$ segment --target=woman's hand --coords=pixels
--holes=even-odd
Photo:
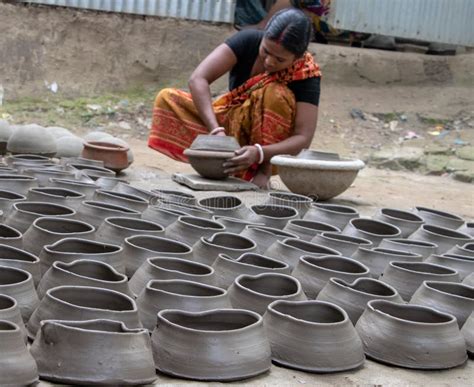
[[[224,172],[230,174],[231,174],[248,169],[250,166],[258,162],[259,158],[259,152],[256,146],[245,146],[235,151],[235,156],[227,160],[223,165],[225,169]]]

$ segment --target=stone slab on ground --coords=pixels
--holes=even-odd
[[[459,158],[466,160],[470,160],[474,161],[474,146],[467,146],[457,149],[456,154]]]
[[[414,170],[420,166],[420,160],[424,154],[423,149],[415,147],[390,147],[388,148],[384,148],[372,154],[370,158],[370,163],[375,166],[396,170],[403,170],[401,169]]]
[[[258,190],[257,186],[244,180],[233,177],[230,177],[224,180],[212,180],[204,178],[196,174],[192,174],[174,173],[172,176],[172,180],[178,183],[186,186],[194,190],[213,191],[221,191],[232,192],[254,190]]]

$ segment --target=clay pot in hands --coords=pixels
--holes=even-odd
[[[157,206],[149,206],[141,215],[142,219],[155,222],[161,225],[166,228],[177,220],[181,216],[189,216],[185,212],[162,208]]]
[[[0,294],[0,320],[8,321],[13,323],[17,325],[20,329],[25,342],[27,341],[27,334],[26,330],[17,301],[13,298],[4,294]]]
[[[300,218],[303,218],[306,213],[311,207],[313,200],[312,198],[304,195],[300,195],[288,192],[276,192],[268,192],[268,197],[265,203],[267,205],[279,205],[291,207],[295,208],[298,212]]]
[[[352,281],[358,278],[369,276],[369,268],[361,263],[349,258],[340,256],[331,256],[329,255],[320,257],[304,256],[300,258],[299,262],[293,271],[292,276],[299,280],[307,297],[313,300],[332,277],[343,279],[348,281]]]
[[[39,299],[42,299],[48,290],[60,286],[68,285],[69,286],[87,286],[114,290],[125,294],[131,296],[132,294],[129,288],[128,281],[126,276],[116,271],[113,267],[106,263],[98,261],[86,259],[78,259],[69,263],[57,261],[52,265],[42,278],[37,289]]]
[[[251,214],[250,214],[248,219],[254,222],[259,223],[263,223],[267,226],[270,227],[283,229],[289,220],[298,218],[298,214],[297,210],[292,207],[283,206],[275,205],[255,205],[250,207]]]
[[[105,219],[97,231],[97,239],[99,240],[118,245],[122,245],[125,239],[131,236],[137,235],[141,235],[164,236],[165,230],[160,224],[153,222],[141,219],[126,217],[110,217]]]
[[[38,188],[32,188],[28,191],[27,198],[28,201],[46,202],[49,203],[58,204],[72,208],[77,209],[82,201],[87,200],[84,194],[70,189],[55,187],[40,187]]]
[[[309,372],[338,372],[358,368],[364,363],[365,359],[362,343],[346,312],[338,306],[328,302],[318,301],[280,301],[271,303],[263,318],[265,329],[270,342],[272,354],[272,361],[283,366]]]
[[[465,340],[467,348],[468,355],[472,358],[474,358],[474,311],[468,318],[461,330],[461,334],[462,334]]]
[[[366,309],[356,324],[356,329],[363,342],[366,355],[375,360],[401,367],[420,369],[445,369],[458,366],[466,362],[466,345],[458,327],[455,317],[428,307],[415,305],[406,305],[380,300],[374,300],[369,302]]]
[[[176,377],[207,381],[229,381],[245,379],[267,372],[271,368],[270,351],[270,346],[264,330],[261,316],[248,310],[228,309],[219,309],[202,312],[190,312],[171,310],[165,310],[158,313],[158,322],[157,327],[152,334],[152,346],[156,368],[161,372]]]
[[[394,261],[389,263],[380,279],[382,281],[394,287],[405,301],[409,301],[415,292],[424,281],[433,281],[456,282],[460,281],[458,272],[456,270],[443,266],[429,263],[398,262]]]
[[[217,222],[205,218],[201,218],[190,216],[180,216],[176,221],[168,226],[165,231],[165,236],[193,246],[201,237],[207,238],[218,232],[222,232],[226,231],[224,226]]]
[[[414,214],[415,213],[422,218],[428,224],[445,228],[453,229],[457,229],[463,225],[465,221],[460,217],[454,214],[447,212],[429,208],[417,206],[414,210]]]
[[[458,271],[461,282],[466,276],[474,272],[474,257],[463,256],[459,255],[449,254],[444,254],[442,255],[432,255],[425,261],[427,262],[449,267]]]
[[[38,365],[39,373],[42,379],[60,383],[86,385],[140,385],[152,383],[156,378],[150,338],[146,329],[131,329],[122,322],[103,319],[96,320],[80,321],[46,320],[42,322],[37,336],[31,348],[31,352]]]
[[[422,255],[423,259],[425,259],[431,255],[436,253],[438,247],[435,243],[425,241],[408,239],[398,238],[391,239],[383,239],[379,246],[379,248],[398,250],[409,252]]]
[[[451,229],[433,225],[429,224],[424,224],[414,233],[408,239],[412,239],[430,242],[438,245],[438,254],[443,254],[453,247],[457,245],[463,245],[471,241],[471,237],[468,235]]]
[[[472,243],[467,243],[462,246],[461,245],[457,245],[453,247],[449,250],[448,249],[447,254],[456,255],[460,255],[464,256],[473,257],[474,259],[474,242],[470,242]]]
[[[331,302],[343,308],[347,313],[352,323],[355,325],[357,321],[364,311],[369,301],[379,299],[400,303],[405,303],[395,288],[376,279],[363,277],[356,279],[351,283],[339,278],[331,278],[326,284],[317,296],[317,300]]]
[[[309,220],[322,222],[333,225],[341,230],[344,229],[351,219],[359,218],[359,213],[355,208],[347,206],[331,204],[326,204],[314,203],[308,211],[304,217],[305,220]]]
[[[87,222],[98,228],[106,218],[113,217],[127,217],[140,218],[141,213],[135,210],[121,206],[117,205],[109,204],[104,202],[92,201],[83,201],[78,209],[78,217],[83,220],[87,220]]]
[[[251,275],[255,275],[263,273],[271,273],[290,274],[291,270],[288,264],[256,253],[246,253],[235,259],[220,253],[212,266],[216,272],[217,282],[217,286],[226,289],[233,283],[238,276],[242,274]]]
[[[20,201],[26,200],[26,196],[23,195],[15,192],[2,189],[0,191],[0,209],[3,213],[3,218],[1,215],[0,217],[0,221],[5,218],[6,218],[14,203]]]
[[[217,216],[215,215],[211,218],[215,221],[221,224],[225,227],[227,232],[235,233],[236,234],[240,234],[246,227],[250,225],[255,226],[264,226],[264,223],[255,223],[242,219],[235,218],[222,216]]]
[[[155,195],[157,199],[170,201],[175,202],[181,202],[188,205],[196,205],[197,201],[196,197],[190,193],[182,191],[175,190],[157,189],[151,189],[151,193]]]
[[[376,220],[364,218],[351,219],[349,223],[343,230],[343,234],[362,238],[370,240],[376,248],[384,238],[398,238],[401,234],[401,230],[397,227],[388,223]]]
[[[406,238],[418,229],[424,222],[423,218],[411,212],[397,209],[389,208],[381,208],[373,217],[373,219],[382,221],[393,225],[397,227],[401,230],[400,238]]]
[[[95,193],[93,200],[103,202],[114,205],[116,205],[135,210],[139,212],[143,212],[147,208],[149,204],[147,200],[135,195],[122,193],[117,192],[103,189],[98,189]]]
[[[325,232],[316,235],[311,241],[312,243],[324,246],[335,250],[340,252],[344,256],[352,256],[360,247],[369,248],[373,246],[372,242],[367,239],[355,237],[350,236],[333,232]]]
[[[263,254],[272,244],[278,240],[282,240],[288,238],[300,238],[296,234],[286,231],[277,228],[267,227],[263,225],[249,225],[239,234],[254,241],[257,245],[257,252]]]
[[[10,191],[22,195],[26,195],[29,189],[38,186],[38,182],[37,178],[31,176],[25,175],[11,174],[13,175],[7,174],[0,174],[0,187],[4,190]]]
[[[237,197],[228,195],[230,196],[221,196],[206,198],[199,200],[199,206],[203,207],[210,211],[215,215],[225,216],[228,217],[246,219],[249,217],[250,213],[249,209],[245,205],[242,200]]]
[[[6,245],[0,245],[0,266],[5,266],[17,268],[24,270],[28,272],[32,275],[35,286],[39,283],[41,277],[40,260],[36,255],[32,254],[25,250],[19,249],[15,247]]]
[[[99,186],[91,182],[80,181],[78,180],[64,179],[51,178],[49,181],[49,187],[55,187],[67,189],[84,194],[86,200],[91,200]]]
[[[460,227],[456,230],[466,234],[467,234],[474,238],[474,222],[466,222]]]
[[[198,312],[215,309],[226,308],[232,308],[226,290],[216,287],[195,282],[183,280],[151,280],[137,297],[137,304],[140,319],[144,327],[152,331],[157,326],[157,313],[162,310],[169,309],[180,310],[192,312]]]
[[[317,235],[326,232],[340,232],[341,230],[336,227],[322,222],[303,220],[297,219],[293,219],[288,222],[284,229],[284,230],[292,233],[296,235],[303,240],[310,241]]]
[[[23,234],[19,231],[12,227],[5,224],[0,224],[0,244],[14,247],[18,248],[22,248],[23,244]]]
[[[250,310],[262,315],[266,312],[268,305],[277,300],[300,301],[307,300],[299,281],[290,275],[275,273],[263,273],[253,276],[243,274],[237,277],[228,290],[229,297],[233,308]]]
[[[96,160],[100,160],[104,162],[104,167],[112,170],[117,173],[129,166],[127,154],[129,148],[123,145],[119,145],[108,143],[104,141],[94,141],[84,142],[84,146],[81,157]]]
[[[18,325],[10,321],[0,320],[0,385],[5,386],[25,386],[30,385],[38,381],[38,370],[35,361],[29,352],[25,344],[22,331]]]

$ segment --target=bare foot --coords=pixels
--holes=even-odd
[[[257,172],[257,173],[250,182],[256,185],[261,189],[267,190],[270,189],[270,176],[262,172]]]

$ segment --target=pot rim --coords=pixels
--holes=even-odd
[[[383,207],[379,209],[379,213],[383,215],[383,216],[397,221],[401,221],[412,224],[422,224],[426,222],[418,215],[411,212],[395,208],[389,207]],[[392,215],[387,214],[383,211],[388,211],[386,210],[390,211],[404,213],[419,219],[417,220],[412,220],[400,218]]]
[[[0,329],[0,335],[6,335],[14,333],[21,333],[21,330],[19,326],[15,323],[11,321],[3,319],[0,319],[0,323],[7,325],[13,328],[13,329],[6,330]],[[26,344],[25,347],[26,349]]]
[[[100,187],[94,183],[90,182],[83,181],[71,179],[55,178],[50,178],[49,181],[54,183],[55,182],[63,183],[67,185],[75,185],[84,187],[88,187],[97,189]]]
[[[27,276],[27,278],[19,282],[12,283],[8,284],[0,284],[0,288],[8,288],[16,286],[21,285],[27,284],[29,282],[33,283],[33,277],[31,273],[23,269],[22,269],[15,267],[8,266],[2,265],[0,262],[0,270],[20,271],[23,274]]]
[[[327,170],[350,171],[357,171],[365,167],[365,163],[363,161],[356,159],[343,159],[330,161],[328,160],[316,160],[304,159],[289,155],[276,155],[271,158],[271,163],[280,166],[294,168],[303,168],[313,170]]]
[[[178,210],[165,208],[155,205],[151,205],[144,211],[148,210],[155,211],[162,211],[169,214],[173,215],[186,216],[193,216]]]
[[[81,258],[70,262],[55,261],[52,265],[53,268],[65,273],[71,274],[78,277],[98,282],[102,282],[110,284],[122,284],[128,282],[128,278],[124,275],[120,273],[114,268],[110,265],[105,262],[98,261],[94,260]],[[104,280],[75,273],[69,270],[68,269],[74,266],[79,263],[83,263],[84,262],[89,263],[96,264],[100,266],[104,266],[114,274],[118,277],[121,277],[121,279],[117,281]],[[60,266],[67,266],[65,268]]]
[[[177,257],[160,256],[156,257],[151,257],[146,260],[149,265],[155,268],[169,272],[183,273],[190,276],[202,277],[206,276],[210,276],[214,275],[215,271],[213,267],[200,262],[194,261],[189,260]],[[161,266],[156,265],[155,262],[157,260],[168,260],[179,261],[182,263],[188,264],[195,267],[200,267],[204,269],[208,270],[208,273],[201,274],[189,273],[172,269],[165,268]]]
[[[10,201],[21,200],[26,200],[26,196],[22,194],[9,190],[4,189],[0,189],[0,193],[1,193],[5,192],[12,195],[13,196],[17,196],[17,198],[10,198],[0,197],[0,200],[6,200]]]
[[[85,198],[85,194],[69,189],[60,187],[33,187],[28,190],[30,192],[38,193],[44,195],[48,197],[68,199],[71,200],[77,199],[77,200]],[[46,189],[52,190],[51,189],[67,191],[74,194],[74,196],[67,196],[55,195],[51,193],[43,191]]]
[[[472,253],[474,253],[474,242],[468,242],[462,245],[458,245],[454,246],[461,250],[464,251],[466,250]],[[473,249],[472,250],[467,248],[466,246],[468,245],[472,245],[473,247]]]
[[[209,237],[201,237],[199,241],[205,245],[207,246],[214,247],[219,247],[220,249],[224,249],[228,251],[238,251],[249,252],[254,250],[257,246],[255,242],[249,238],[246,237],[239,234],[223,231],[225,232],[217,232],[212,235]],[[221,234],[229,235],[233,237],[237,237],[237,239],[243,239],[252,244],[252,246],[251,247],[241,248],[233,248],[214,244],[214,239],[218,236],[223,235]]]
[[[78,252],[68,252],[51,250],[52,247],[56,247],[61,244],[68,242],[73,241],[84,243],[85,242],[89,244],[105,246],[109,247],[111,246],[115,248],[118,247],[118,249],[114,251],[99,253],[79,253],[82,255],[106,255],[106,256],[114,254],[118,254],[123,252],[123,247],[117,245],[81,238],[73,237],[64,238],[59,240],[52,244],[46,245],[42,248],[50,254],[76,255],[78,255]]]
[[[280,270],[289,269],[289,265],[287,263],[274,258],[269,257],[262,254],[252,252],[242,253],[244,254],[235,259],[223,253],[218,255],[217,259],[225,260],[226,262],[230,262],[235,264],[240,265],[251,267],[264,268],[271,270]],[[261,266],[259,266],[239,261],[247,255],[255,255],[266,260],[278,263],[283,266],[276,268],[272,268]]]
[[[144,328],[128,328],[124,322],[116,320],[107,319],[103,319],[75,320],[70,320],[48,319],[40,321],[40,329],[45,325],[51,324],[60,326],[67,329],[73,329],[84,333],[88,332],[97,333],[105,335],[119,335],[123,336],[128,335],[130,336],[141,335],[148,332],[148,330]],[[82,325],[86,326],[100,323],[105,323],[111,326],[114,325],[119,326],[124,332],[112,332],[103,330],[91,329],[87,329],[80,326]]]
[[[428,288],[431,291],[459,299],[464,300],[470,301],[474,304],[474,297],[471,298],[464,296],[451,293],[432,287],[433,284],[446,284],[452,286],[464,288],[466,288],[473,291],[474,293],[474,287],[461,283],[448,282],[444,281],[429,280],[427,281],[423,281],[422,285],[424,288]]]
[[[175,210],[172,208],[167,207],[169,206],[176,207],[180,208],[180,207],[188,209],[191,211],[197,211],[198,213],[202,213],[207,214],[211,216],[213,215],[213,212],[203,207],[176,202],[171,201],[166,199],[163,200],[158,198],[157,203],[161,203],[161,205],[159,204],[155,204],[160,208]],[[189,215],[189,212],[184,214]]]
[[[221,219],[225,220],[223,221],[228,221],[233,223],[244,224],[250,226],[264,226],[264,223],[256,223],[248,221],[244,219],[236,218],[223,215],[213,215],[213,217],[212,218],[217,222]]]
[[[38,180],[36,177],[28,176],[29,175],[13,174],[1,174],[0,177],[0,181],[29,181],[34,182]]]
[[[368,239],[360,237],[357,237],[340,233],[334,232],[324,232],[322,233],[317,235],[314,237],[318,236],[334,241],[340,242],[346,244],[355,245],[361,247],[367,246],[367,248],[371,248],[372,245],[373,247],[373,242]],[[353,240],[359,240],[360,242],[361,243],[357,243],[357,242]]]
[[[128,217],[112,216],[104,219],[104,223],[108,224],[108,225],[122,229],[137,231],[144,231],[148,232],[153,231],[160,233],[165,231],[165,227],[164,227],[160,224],[153,221],[148,220],[140,218]],[[154,226],[158,226],[156,230],[145,230],[128,227],[120,225],[113,223],[115,220],[123,220],[137,222],[141,222],[149,224]]]
[[[433,254],[429,257],[434,257],[443,259],[444,260],[452,260],[460,262],[469,262],[474,264],[474,257],[469,256],[465,256],[458,254],[453,254],[445,253],[443,254]]]
[[[459,216],[455,214],[440,210],[438,210],[422,206],[415,206],[415,210],[419,212],[426,212],[433,216],[438,217],[436,218],[454,220],[465,222],[464,219]]]
[[[183,197],[187,199],[191,199],[195,200],[196,198],[195,196],[190,193],[178,190],[164,189],[155,188],[150,191],[152,193],[160,194],[164,193],[165,194],[174,196]]]
[[[117,198],[121,200],[132,202],[132,203],[149,204],[149,202],[145,199],[136,195],[125,193],[117,192],[112,190],[104,189],[100,188],[96,190],[96,194],[98,193],[107,197],[112,197]]]
[[[424,248],[432,248],[437,249],[438,245],[433,242],[420,240],[416,239],[400,238],[385,238],[388,242],[407,246],[414,246]]]
[[[270,273],[266,272],[255,275],[241,274],[234,279],[233,285],[237,287],[244,292],[253,294],[261,298],[270,299],[286,299],[297,295],[302,293],[302,286],[300,282],[294,277],[290,275],[281,273]],[[294,283],[297,287],[295,292],[289,294],[274,296],[258,292],[252,289],[245,287],[240,283],[242,279],[246,279],[257,280],[262,277],[279,277],[282,279],[288,280]]]
[[[459,275],[459,272],[455,269],[445,266],[423,261],[424,262],[417,262],[397,261],[389,261],[388,266],[400,271],[412,273],[416,274],[420,274],[420,273],[433,275],[440,276],[448,276]],[[427,265],[436,267],[445,270],[452,271],[449,273],[431,273],[424,271],[416,271],[402,266],[402,267],[398,266],[401,264],[410,266],[415,264],[418,265]]]
[[[465,233],[452,229],[432,224],[426,223],[422,225],[421,224],[420,229],[424,232],[425,232],[430,235],[437,237],[439,237],[451,240],[458,240],[465,241],[463,240],[469,241],[467,242],[472,241],[472,237]],[[436,229],[440,229],[444,232],[445,231],[449,233],[458,234],[458,236],[451,236],[444,234],[437,233],[431,230],[425,228],[428,227]]]
[[[297,224],[297,222],[303,222],[306,224],[310,224],[310,223],[314,224],[318,224],[328,228],[332,228],[334,230],[326,232],[339,232],[343,231],[338,228],[338,227],[325,222],[317,221],[302,219],[290,219],[286,225],[290,224],[295,227],[307,230],[323,230],[310,227],[302,226],[304,225]]]
[[[199,200],[198,201],[199,206],[212,211],[213,210],[226,210],[231,211],[245,207],[244,203],[241,199],[234,195],[218,195],[220,196],[215,196],[203,198]],[[209,200],[211,199],[219,199],[223,200],[228,199],[237,200],[235,201],[239,203],[235,205],[236,206],[226,208],[214,206],[206,205],[202,204],[203,201]]]
[[[6,228],[11,230],[17,234],[17,236],[9,237],[0,237],[0,242],[3,240],[7,239],[10,240],[21,240],[23,237],[23,233],[20,232],[20,231],[13,227],[4,223],[0,224],[0,225],[2,228]]]
[[[13,261],[26,262],[30,264],[38,264],[41,260],[35,255],[26,250],[21,249],[14,246],[6,245],[1,245],[1,249],[2,248],[6,250],[12,250],[22,255],[32,258],[32,260],[28,261],[10,257],[4,257],[0,256],[0,262],[3,261]],[[0,242],[1,240],[3,238],[0,238]]]
[[[77,213],[73,208],[63,205],[52,203],[37,201],[31,201],[25,200],[27,201],[21,201],[13,203],[12,206],[16,211],[21,213],[28,214],[39,215],[39,217],[44,217],[45,215],[46,214],[41,214],[37,212],[33,212],[28,210],[22,209],[21,208],[22,205],[27,204],[40,205],[53,207],[57,208],[66,209],[70,211],[70,213],[61,214],[55,215],[50,215],[48,216],[62,217],[71,216],[71,217],[76,215]],[[20,208],[17,207],[20,206]]]
[[[358,218],[360,215],[356,208],[350,207],[352,206],[348,206],[337,204],[333,204],[317,203],[317,202],[312,204],[312,207],[322,211],[327,212],[333,215],[337,215],[350,216],[354,215]],[[338,208],[348,210],[348,212],[339,211],[337,210]]]
[[[44,228],[37,223],[41,223],[45,221],[54,221],[70,223],[79,224],[84,225],[89,227],[90,229],[86,231],[75,232],[75,234],[86,234],[93,233],[97,230],[95,227],[83,221],[77,219],[69,218],[60,218],[53,216],[45,216],[35,219],[32,224],[32,227],[48,233],[54,235],[68,235],[71,233],[64,233],[51,231]]]
[[[370,248],[360,247],[359,250],[363,250],[362,251],[370,254],[373,253],[377,253],[385,255],[394,256],[404,257],[417,258],[422,259],[423,257],[422,255],[417,253],[406,251],[394,249],[376,247]]]
[[[130,150],[128,146],[116,144],[109,143],[105,141],[94,141],[90,140],[92,141],[84,141],[83,143],[85,148],[87,147],[91,149],[104,151],[111,152],[126,152]]]
[[[260,232],[274,236],[288,238],[296,239],[300,239],[301,238],[297,235],[292,233],[284,230],[267,226],[263,225],[265,224],[260,225],[254,224],[250,224],[246,225],[244,230],[256,230]]]
[[[335,277],[331,277],[329,280],[330,283],[334,284],[339,287],[348,288],[355,292],[359,294],[376,296],[378,300],[379,299],[390,298],[394,297],[399,296],[398,292],[394,287],[387,283],[381,281],[377,279],[369,277],[361,277],[354,279],[352,283],[340,278]],[[378,284],[391,290],[394,293],[391,295],[383,295],[366,292],[353,288],[358,282],[375,282]]]
[[[216,230],[216,232],[220,232],[220,231],[224,232],[226,230],[225,226],[220,223],[216,221],[211,220],[207,218],[203,218],[189,215],[182,215],[184,216],[179,216],[178,220],[175,222],[180,222],[178,223],[183,224],[187,227],[190,227],[194,229],[207,230]],[[204,223],[214,224],[220,227],[201,226],[187,221],[198,220]]]
[[[187,254],[193,251],[192,247],[186,243],[182,242],[169,238],[152,235],[139,234],[135,235],[125,238],[124,241],[125,245],[129,245],[134,248],[159,254]],[[171,242],[179,245],[186,248],[188,250],[185,252],[179,252],[175,253],[171,252],[161,252],[142,247],[134,243],[134,239],[139,239],[137,238],[146,239],[150,239],[155,240],[159,239],[161,241],[165,240],[167,242]]]
[[[227,296],[227,290],[219,287],[188,280],[182,279],[169,279],[167,280],[153,279],[148,281],[145,287],[147,290],[158,293],[162,293],[173,296],[177,296],[188,299],[204,299],[209,300],[221,298]],[[204,288],[208,290],[214,290],[222,293],[209,296],[190,295],[186,294],[182,294],[161,289],[152,288],[152,285],[157,283],[160,284],[164,284],[177,283],[187,285],[185,284],[190,284],[197,287]]]
[[[354,218],[349,221],[349,223],[353,229],[357,230],[359,232],[370,235],[376,237],[382,237],[383,239],[388,238],[395,238],[401,235],[401,231],[400,228],[392,224],[382,221],[366,217],[360,217],[358,218]],[[398,232],[395,234],[388,235],[384,237],[385,234],[378,234],[355,227],[353,223],[355,221],[357,222],[362,221],[369,221],[378,223],[382,224],[386,227],[388,227],[396,230]],[[422,228],[425,225],[421,225]]]
[[[114,204],[112,204],[100,201],[92,200],[86,200],[81,202],[81,205],[87,208],[91,209],[91,208],[96,210],[98,209],[123,213],[130,214],[138,215],[142,214],[139,211],[126,207]]]
[[[197,150],[191,149],[189,148],[184,150],[183,154],[189,157],[200,158],[208,159],[210,158],[223,159],[227,159],[231,158],[236,155],[235,154],[234,152],[222,151],[215,151]]]
[[[338,273],[361,276],[362,275],[370,275],[370,270],[367,266],[360,262],[352,258],[341,256],[343,255],[327,255],[317,256],[307,255],[303,255],[299,258],[299,262],[306,266],[312,267],[316,267],[320,270],[333,273]],[[314,259],[319,261],[331,258],[337,259],[345,261],[349,261],[354,264],[360,267],[366,269],[363,271],[358,273],[329,269],[318,265],[314,263],[308,262],[308,258]]]
[[[327,247],[323,245],[314,243],[307,241],[304,240],[300,238],[286,238],[284,239],[275,241],[274,244],[281,245],[287,248],[290,248],[299,251],[303,252],[302,256],[303,255],[311,256],[311,254],[315,254],[327,256],[328,255],[342,256],[342,253],[334,249]],[[324,252],[319,253],[307,251],[297,247],[286,244],[288,240],[294,240],[298,242],[300,242],[305,245],[308,244],[310,245],[319,247],[323,249],[327,250],[327,253],[322,253]]]
[[[274,204],[268,204],[270,205],[264,204],[260,204],[256,205],[249,206],[249,210],[256,215],[259,216],[270,219],[275,220],[289,220],[293,219],[299,215],[298,211],[294,208],[293,207]],[[267,215],[265,215],[257,213],[253,208],[257,207],[264,208],[262,207],[278,208],[288,210],[293,213],[293,215],[283,216],[279,217]]]
[[[6,308],[0,309],[0,311],[6,312],[10,312],[16,308],[18,308],[18,303],[15,298],[5,294],[0,294],[0,299],[4,298],[11,302],[12,304],[10,307]]]
[[[297,194],[285,191],[271,191],[266,195],[271,198],[275,198],[279,200],[281,200],[285,202],[292,202],[292,200],[286,199],[284,199],[278,196],[279,195],[290,197],[294,197],[298,200],[293,201],[298,204],[308,204],[308,203],[312,204],[314,201],[309,197],[305,195]]]

